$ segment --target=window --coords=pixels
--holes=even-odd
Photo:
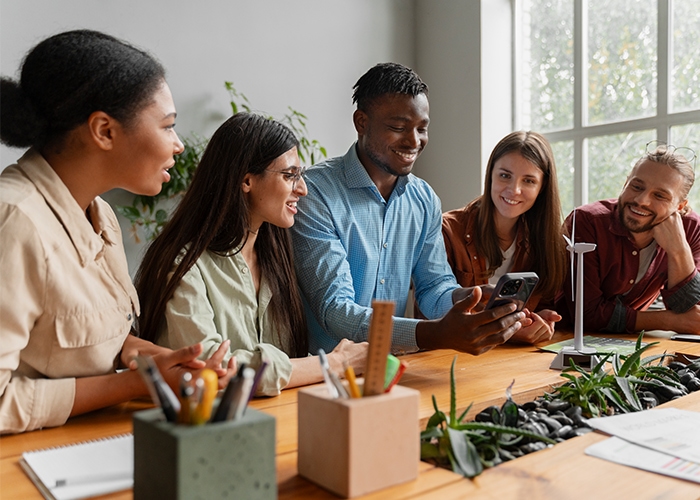
[[[643,153],[647,142],[658,140],[700,152],[700,45],[696,36],[700,31],[700,0],[514,0],[516,21],[515,106],[516,128],[536,130],[545,134],[552,144],[557,163],[563,210],[566,215],[576,206],[599,199],[617,197],[632,166]],[[690,205],[700,212],[700,179],[690,193]]]

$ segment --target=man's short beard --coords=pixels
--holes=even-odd
[[[632,233],[644,233],[650,231],[659,223],[655,223],[655,215],[652,219],[652,223],[647,224],[642,226],[634,227],[630,227],[625,219],[624,211],[626,207],[630,205],[630,203],[622,204],[618,200],[618,206],[620,207],[619,214],[620,222],[626,229]]]
[[[381,160],[375,153],[371,148],[367,148],[366,153],[370,160],[382,170],[394,176],[401,177],[407,176],[411,172],[402,173],[404,172],[398,172],[390,167],[388,163]]]

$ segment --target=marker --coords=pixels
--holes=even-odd
[[[252,400],[256,392],[261,380],[263,373],[268,365],[267,361],[263,360],[261,364],[256,371],[252,386],[250,390],[250,394],[248,400],[248,404]]]
[[[237,388],[240,383],[246,364],[245,363],[241,363],[235,376],[231,378],[222,396],[217,409],[211,421],[214,422],[219,422],[227,420],[230,409],[237,392]]]
[[[178,414],[178,423],[186,424],[190,424],[191,422],[193,406],[193,398],[195,393],[195,389],[192,385],[192,375],[190,372],[186,372],[181,376],[180,385],[180,392],[179,396],[180,400],[181,408]]]
[[[242,376],[239,380],[239,384],[237,384],[236,391],[233,398],[231,406],[228,413],[227,420],[238,420],[244,415],[250,391],[255,375],[255,370],[247,366],[243,371]]]
[[[361,398],[361,393],[357,384],[354,370],[352,366],[346,363],[344,374],[349,386],[350,391],[349,391],[352,398]]]
[[[146,381],[146,385],[152,384],[154,393],[156,394],[155,403],[160,406],[167,420],[171,422],[176,422],[178,418],[178,413],[181,409],[180,402],[172,390],[163,379],[152,357],[148,356],[140,356],[136,358],[140,372]]]
[[[214,371],[210,369],[203,369],[197,380],[198,394],[197,403],[190,422],[194,425],[201,425],[209,421],[211,416],[213,403],[218,391],[218,377]]]
[[[339,397],[338,391],[331,379],[329,374],[330,370],[330,366],[325,352],[321,347],[318,351],[319,359],[321,366],[324,381],[328,390],[330,397],[334,399]]]
[[[338,376],[333,372],[329,370],[329,376],[333,385],[336,389],[338,393],[338,398],[346,399],[351,398],[347,390],[340,380]]]

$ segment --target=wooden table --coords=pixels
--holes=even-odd
[[[454,498],[499,499],[636,498],[700,498],[700,485],[618,465],[584,455],[585,448],[606,437],[596,432],[561,443],[553,447],[489,469],[473,480],[466,479],[449,471],[421,462],[418,480],[380,491],[362,498]],[[473,403],[468,419],[485,407],[504,402],[506,388],[514,379],[513,396],[517,402],[529,401],[563,381],[558,371],[548,369],[554,355],[530,346],[506,345],[476,357],[447,350],[419,353],[403,357],[410,364],[400,384],[420,390],[420,427],[424,428],[426,419],[433,413],[431,397],[434,393],[441,410],[449,407],[449,369],[455,355],[458,408],[463,409]],[[71,419],[65,426],[0,438],[0,499],[41,499],[40,494],[18,465],[21,452],[131,432],[131,413],[150,406],[146,402],[131,402]],[[332,499],[336,497],[297,475],[297,390],[291,389],[274,398],[256,399],[252,406],[275,417],[277,422],[277,466],[279,498]],[[676,352],[700,355],[700,344],[659,339],[645,340],[660,340],[660,345],[652,348],[649,353]],[[667,404],[676,407],[700,411],[700,392]],[[131,490],[102,497],[118,499],[131,498]],[[559,332],[554,340],[561,340],[572,335]],[[633,336],[622,337],[633,341]]]

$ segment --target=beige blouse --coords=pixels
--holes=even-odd
[[[63,424],[69,417],[75,397],[75,377],[99,375],[114,372],[122,346],[138,309],[138,299],[129,275],[118,222],[110,206],[98,197],[89,206],[92,225],[63,182],[40,154],[30,149],[17,163],[3,171],[0,180],[0,433],[18,432]]]
[[[224,257],[205,251],[189,271],[184,276],[174,294],[166,306],[165,321],[156,343],[174,349],[201,342],[204,348],[201,358],[205,359],[211,356],[225,339],[231,339],[230,351],[225,360],[235,355],[238,365],[244,363],[256,369],[264,358],[268,363],[258,388],[258,395],[276,396],[288,383],[293,369],[283,341],[273,328],[269,306],[272,295],[269,287],[263,278],[257,298],[252,277],[244,258],[240,254]],[[283,334],[282,339],[288,338]]]

